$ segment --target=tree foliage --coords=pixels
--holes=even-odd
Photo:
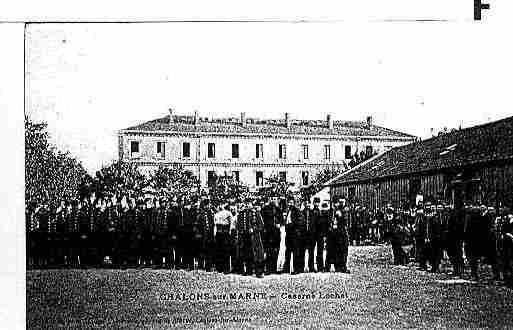
[[[158,195],[177,194],[182,194],[189,195],[198,190],[199,181],[192,171],[184,169],[181,165],[175,165],[173,166],[159,166],[159,168],[149,176],[148,184]]]
[[[85,170],[80,162],[74,158],[67,152],[62,152],[55,149],[48,141],[49,136],[46,123],[35,123],[27,116],[25,116],[25,196],[27,201],[41,201],[45,200],[51,203],[57,203],[59,200],[76,198],[78,196],[80,185],[86,174]]]
[[[95,175],[94,178],[88,178],[84,183],[85,188],[82,190],[85,192],[94,193],[99,197],[103,197],[110,194],[115,195],[119,197],[124,195],[133,197],[135,196],[139,196],[143,193],[143,189],[148,186],[148,181],[145,175],[139,171],[136,164],[118,160],[107,166],[102,167]]]
[[[265,181],[265,186],[260,189],[259,192],[260,197],[267,198],[271,196],[275,196],[283,198],[287,198],[287,195],[292,194],[291,187],[295,184],[288,181],[284,178],[276,174],[273,174],[269,177],[264,179]]]
[[[224,203],[232,199],[237,199],[242,200],[246,198],[249,194],[249,187],[235,180],[234,176],[225,175],[219,176],[215,175],[213,179],[209,188],[209,193],[211,201],[215,205],[219,205]]]

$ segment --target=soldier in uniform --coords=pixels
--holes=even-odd
[[[349,244],[348,225],[350,222],[350,209],[346,205],[344,208],[344,201],[340,199],[334,204],[334,213],[331,219],[329,229],[330,229],[328,239],[328,268],[333,264],[336,272],[350,273],[347,267],[348,246]]]
[[[99,267],[103,267],[105,258],[109,253],[109,244],[108,240],[110,239],[108,230],[110,225],[109,223],[107,201],[103,197],[100,201],[100,207],[98,211],[98,228],[96,236],[98,244],[97,243],[98,248],[97,263]]]
[[[195,197],[190,206],[184,210],[184,214],[186,225],[188,224],[191,231],[191,240],[185,243],[185,248],[187,256],[192,262],[191,269],[194,269],[194,264],[197,263],[197,269],[205,269],[205,261],[203,251],[204,236],[204,232],[203,223],[199,220],[200,197]]]
[[[360,212],[360,232],[359,236],[360,240],[360,244],[364,244],[367,240],[369,235],[370,217],[369,213],[366,207],[362,205]]]
[[[154,200],[155,209],[154,210],[151,223],[152,243],[152,252],[151,250],[153,268],[158,269],[163,267],[164,257],[167,263],[169,260],[168,251],[168,247],[167,234],[168,230],[167,225],[168,225],[167,216],[168,216],[167,209],[167,202],[163,198],[158,201]]]
[[[415,244],[416,260],[419,264],[419,268],[422,270],[427,270],[427,259],[428,257],[426,247],[426,233],[427,235],[426,229],[427,227],[426,222],[426,218],[424,212],[424,206],[420,202],[415,213],[415,226],[414,224],[415,232]]]
[[[36,225],[35,236],[36,247],[34,252],[35,262],[36,267],[41,268],[47,268],[49,259],[49,242],[50,212],[48,203],[44,200],[40,208],[36,209],[35,216],[35,221]]]
[[[170,254],[174,256],[170,265],[171,269],[173,267],[176,269],[181,269],[181,260],[183,252],[180,246],[180,237],[181,233],[180,231],[183,226],[183,218],[182,209],[178,202],[178,198],[174,196],[170,207],[168,211],[168,226],[169,234]]]
[[[254,271],[259,278],[263,276],[264,264],[264,250],[261,235],[264,229],[263,221],[260,213],[253,207],[251,199],[246,199],[246,203],[243,204],[241,209],[238,214],[236,226],[238,250],[239,250],[238,257],[235,268],[237,273],[247,275],[252,275]],[[245,265],[245,272],[243,269]]]
[[[395,212],[394,208],[388,207],[385,212],[387,227],[388,228],[386,236],[390,241],[392,248],[394,263],[394,265],[404,265],[407,261],[407,257],[402,245],[404,241],[405,229],[401,223],[401,220],[399,214]]]
[[[375,213],[375,219],[376,239],[376,243],[381,243],[383,242],[383,238],[384,224],[385,215],[382,209],[377,209]]]
[[[360,243],[360,238],[359,233],[360,235],[361,208],[359,204],[356,204],[352,207],[350,207],[350,215],[351,213],[349,227],[350,240],[350,244],[353,245],[359,245]]]
[[[78,254],[79,252],[78,260],[80,268],[85,268],[89,264],[88,255],[88,249],[90,237],[89,210],[89,206],[86,199],[80,202],[79,217],[79,225],[78,248]]]
[[[453,276],[462,276],[464,269],[463,248],[465,213],[462,203],[457,203],[453,209],[448,208],[447,221],[447,234],[445,246],[448,255],[453,268]]]
[[[444,254],[444,250],[448,255],[448,248],[449,244],[448,240],[449,232],[449,224],[450,210],[447,205],[440,205],[440,209],[441,208],[438,212],[439,221],[440,225],[440,234],[441,254],[442,258]]]
[[[100,206],[98,200],[95,196],[91,196],[89,202],[89,222],[88,220],[90,236],[89,243],[89,251],[88,253],[90,257],[89,261],[92,266],[96,267],[100,267],[99,252],[99,240],[98,233],[100,225]]]
[[[486,207],[472,206],[466,215],[465,224],[465,253],[469,260],[472,279],[477,281],[479,278],[478,273],[479,259],[484,256],[489,258],[495,278],[498,279],[499,275],[497,267],[496,257],[493,253],[491,247],[493,243],[492,237],[493,233],[491,227],[491,220],[487,211]]]
[[[237,233],[238,213],[238,206],[239,204],[235,201],[230,207],[230,211],[232,215],[232,222],[230,228],[230,240],[231,250],[230,254],[231,268],[231,272],[236,273],[238,272],[237,268],[238,260],[240,260],[239,248],[238,243],[237,237],[238,237]]]
[[[246,247],[250,244],[247,233],[248,229],[248,225],[246,221],[243,221],[242,215],[245,207],[243,203],[238,203],[238,209],[232,209],[232,214],[235,218],[235,228],[232,228],[232,235],[231,235],[234,247],[233,252],[232,258],[232,262],[233,272],[240,275],[244,275],[245,273],[244,265],[249,256],[246,255],[250,248]]]
[[[27,269],[30,269],[35,266],[34,254],[36,246],[35,237],[36,224],[35,221],[35,211],[38,205],[32,201],[28,203],[25,211],[26,239],[27,264]]]
[[[133,245],[135,252],[133,256],[136,261],[136,265],[139,267],[144,267],[145,247],[145,231],[146,209],[146,202],[142,199],[138,199],[137,204],[137,208],[135,212],[136,219],[134,229],[133,227],[134,232],[133,236],[135,236],[134,245]]]
[[[439,272],[439,268],[442,256],[442,229],[441,218],[440,214],[443,209],[442,205],[435,206],[433,205],[426,214],[427,234],[426,234],[429,253],[429,257],[428,259],[431,266],[430,272]]]
[[[79,231],[80,215],[79,203],[77,200],[73,200],[70,211],[68,214],[68,221],[67,219],[68,226],[69,248],[69,267],[79,267],[79,245],[80,235]]]
[[[112,196],[107,205],[107,220],[108,228],[107,226],[108,236],[107,251],[111,261],[113,267],[117,268],[120,265],[118,257],[117,245],[116,243],[119,238],[120,219],[118,205],[116,196]]]
[[[130,198],[128,203],[128,207],[125,211],[124,216],[124,222],[126,227],[127,243],[127,254],[126,259],[127,263],[126,267],[136,267],[138,264],[138,220],[140,211],[137,207],[136,201],[134,198]]]
[[[93,237],[95,249],[96,250],[94,264],[99,268],[103,267],[103,263],[106,252],[106,240],[108,239],[107,234],[107,230],[106,205],[106,201],[102,197],[98,197],[95,203],[95,223],[96,223]]]
[[[513,287],[513,215],[510,210],[505,208],[502,212],[501,227],[500,231],[502,244],[501,245],[502,249],[503,267],[503,273],[505,284],[510,287]]]
[[[328,204],[326,202],[321,205],[322,208],[320,212],[316,226],[316,238],[317,254],[316,258],[317,270],[323,272],[328,272],[329,268],[325,261],[324,256],[324,252],[327,246],[327,242],[329,230],[330,219],[330,215],[331,211]],[[318,205],[319,200],[314,199],[314,208],[317,203]]]
[[[63,228],[62,241],[64,265],[66,267],[70,267],[71,265],[71,231],[70,233],[71,227],[70,223],[71,219],[72,205],[72,201],[66,201],[65,207],[62,211],[62,216],[64,217],[63,222]]]
[[[198,222],[202,231],[201,251],[200,249],[202,265],[204,261],[204,269],[208,272],[213,271],[216,250],[215,252],[214,221],[214,214],[213,210],[211,206],[210,199],[207,197],[202,200],[198,214]]]
[[[217,271],[227,274],[230,270],[230,230],[232,226],[233,221],[233,217],[230,211],[230,207],[229,203],[224,205],[220,206],[218,212],[214,215],[215,233],[215,244],[216,258],[215,263]]]
[[[309,200],[306,200],[303,211],[303,227],[301,231],[303,232],[303,248],[301,254],[304,261],[305,256],[304,254],[305,250],[308,251],[308,272],[315,272],[314,265],[314,253],[316,241],[316,227],[320,216],[319,203],[320,199],[315,201],[313,207],[310,205]]]
[[[66,234],[66,218],[67,206],[65,201],[61,201],[59,207],[56,209],[55,214],[55,265],[58,267],[62,267],[65,265],[66,247],[64,243],[64,238]]]
[[[119,209],[119,226],[117,232],[116,250],[117,254],[116,258],[119,266],[123,269],[127,268],[129,264],[130,242],[131,221],[134,219],[130,215],[130,207],[126,199],[123,199]]]
[[[151,267],[153,262],[153,255],[154,249],[156,245],[156,236],[155,229],[157,221],[155,205],[151,198],[147,198],[145,202],[146,206],[144,210],[143,232],[142,239],[143,246],[142,250],[143,254],[141,264],[146,267]]]
[[[283,211],[278,207],[278,203],[276,198],[271,197],[261,211],[264,224],[263,243],[266,256],[266,268],[265,273],[266,275],[278,273],[277,264],[280,244],[281,234],[280,228],[283,224]]]
[[[197,254],[198,250],[200,247],[198,243],[198,238],[195,238],[196,233],[194,233],[194,230],[198,230],[196,223],[197,214],[195,205],[188,199],[184,200],[183,214],[182,218],[183,222],[179,227],[180,243],[180,247],[182,258],[182,267],[187,270],[194,270],[194,258]],[[197,234],[199,235],[199,231]]]
[[[163,198],[160,201],[160,207],[157,214],[158,222],[157,238],[159,242],[159,248],[156,254],[158,255],[159,267],[162,265],[167,269],[171,269],[174,264],[174,255],[172,249],[169,224],[170,226],[170,221],[171,211],[167,199]]]
[[[48,236],[47,240],[48,244],[48,252],[47,267],[51,268],[56,265],[56,244],[57,240],[56,229],[56,208],[53,203],[49,207]]]
[[[496,222],[497,213],[494,207],[488,206],[487,208],[484,204],[481,209],[481,214],[482,220],[486,229],[485,233],[484,242],[484,249],[483,254],[486,263],[492,266],[492,270],[494,275],[494,280],[500,280],[500,274],[498,258],[497,243],[497,236],[495,224]]]
[[[286,230],[285,243],[286,247],[285,252],[285,263],[283,267],[283,273],[290,273],[290,265],[291,257],[293,254],[293,274],[298,274],[304,272],[304,255],[303,240],[304,236],[303,227],[304,221],[302,213],[299,208],[295,206],[295,198],[289,195],[288,202],[288,209],[285,218],[285,232]]]

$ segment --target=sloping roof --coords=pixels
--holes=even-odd
[[[442,169],[458,167],[480,163],[503,160],[513,160],[513,116],[504,119],[482,125],[459,130],[428,139],[392,149],[352,170],[342,174],[328,184],[334,186],[349,183],[361,182],[373,179],[410,174]]]
[[[174,116],[173,123],[169,123],[169,116],[163,117],[121,130],[121,132],[139,131],[156,132],[172,131],[185,132],[220,133],[225,133],[242,134],[246,133],[261,134],[288,134],[293,135],[297,134],[310,135],[333,135],[356,136],[372,136],[413,139],[412,135],[373,125],[369,128],[366,122],[356,121],[334,121],[334,129],[329,129],[326,124],[326,121],[316,120],[291,120],[291,126],[287,128],[284,120],[269,120],[247,119],[245,126],[241,125],[240,120],[235,118],[217,119],[208,119],[202,118],[198,125],[194,125],[192,116]]]
[[[322,185],[325,186],[330,186],[342,176],[348,175],[353,172],[356,171],[363,166],[368,163],[373,161],[373,160],[382,156],[383,155],[379,153],[364,161],[349,169],[337,176],[329,180]]]

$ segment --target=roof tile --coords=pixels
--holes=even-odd
[[[513,160],[513,116],[501,120],[444,134],[440,136],[394,148],[354,170],[341,175],[338,179],[331,181],[329,185],[336,185],[366,181],[374,179],[416,173],[439,169],[456,167],[499,160]]]
[[[240,121],[234,118],[220,119],[211,119],[207,121],[203,117],[198,125],[194,125],[192,116],[174,116],[174,122],[169,124],[169,116],[160,118],[127,128],[121,131],[146,131],[150,132],[167,131],[190,132],[215,133],[240,133],[275,134],[300,134],[331,135],[358,136],[373,136],[397,138],[415,138],[415,136],[374,125],[370,129],[365,122],[355,121],[334,121],[334,128],[330,130],[327,126],[325,121],[317,120],[292,120],[290,127],[286,128],[284,120],[269,120],[247,119],[247,123],[243,126]]]

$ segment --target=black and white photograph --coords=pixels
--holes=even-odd
[[[240,12],[195,16],[191,10],[160,16],[79,18],[75,15],[11,20],[0,24],[0,35],[7,47],[0,59],[10,83],[0,89],[10,123],[4,141],[17,151],[4,153],[17,175],[5,170],[6,182],[21,177],[20,187],[4,193],[13,211],[6,212],[3,236],[16,246],[3,248],[14,263],[6,262],[2,276],[16,284],[6,286],[5,294],[17,298],[0,305],[0,316],[16,318],[14,328],[220,328],[352,329],[513,328],[513,102],[511,84],[513,51],[508,31],[512,26],[503,1],[456,1],[457,5],[444,7],[418,0],[419,6],[358,7],[354,14],[312,6],[308,11]],[[3,309],[16,301],[24,304],[16,314]]]

